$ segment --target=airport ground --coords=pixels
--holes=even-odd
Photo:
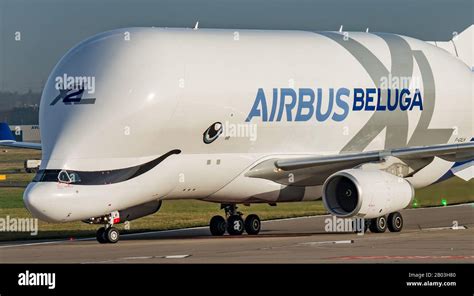
[[[398,233],[371,233],[359,234],[344,232],[326,232],[327,219],[333,219],[328,215],[324,215],[268,221],[263,222],[261,234],[254,236],[249,235],[212,237],[207,227],[129,234],[123,235],[121,241],[115,244],[100,244],[93,238],[49,240],[30,242],[0,242],[0,263],[130,263],[389,263],[474,263],[474,204],[402,210],[405,222],[404,230]]]
[[[179,229],[193,227],[206,226],[213,215],[222,214],[218,204],[189,200],[191,201],[168,201],[163,203],[162,209],[156,214],[133,221],[129,224],[130,230],[124,230],[122,225],[122,233],[132,233]],[[32,178],[34,174],[27,174],[22,171],[24,159],[40,158],[40,152],[21,149],[9,149],[0,151],[0,174],[6,175],[7,179],[0,182],[0,217],[26,218],[31,217],[23,205],[22,198],[24,187]],[[467,182],[457,178],[453,178],[447,181],[436,184],[416,192],[416,197],[412,207],[416,208],[423,207],[440,206],[464,203],[474,201],[474,180]],[[85,224],[81,222],[58,224],[47,223],[39,221],[39,234],[32,237],[29,233],[17,232],[6,232],[0,233],[0,241],[25,240],[39,240],[60,238],[73,240],[78,238],[93,237],[98,226]],[[242,206],[241,209],[245,214],[256,213],[264,220],[320,215],[327,213],[321,201],[314,202],[292,203],[282,203],[275,207],[264,204],[260,205]],[[323,229],[315,226],[312,231],[323,231]],[[267,222],[271,225],[281,225],[276,222]],[[291,230],[298,234],[300,229],[296,228]]]

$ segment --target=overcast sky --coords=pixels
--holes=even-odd
[[[117,28],[134,26],[191,27],[199,20],[200,28],[273,29],[338,30],[341,24],[348,31],[364,31],[369,26],[370,31],[398,33],[426,40],[449,40],[454,32],[460,32],[472,24],[474,19],[473,0],[312,0],[241,0],[237,1],[225,0],[154,0],[0,0],[0,91],[12,91],[25,92],[29,89],[39,91],[56,63],[67,50],[83,39],[100,32]],[[21,32],[21,41],[15,41],[15,32]]]

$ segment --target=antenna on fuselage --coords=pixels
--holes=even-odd
[[[341,25],[339,31],[341,34],[343,31],[343,25]]]
[[[199,26],[199,21],[197,21],[193,29],[196,30],[198,30]]]

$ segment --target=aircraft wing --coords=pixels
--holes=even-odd
[[[23,148],[41,150],[41,144],[38,143],[20,142],[15,141],[15,140],[8,125],[5,123],[0,123],[0,146]]]
[[[408,177],[421,169],[433,161],[434,157],[439,157],[448,161],[459,162],[463,162],[474,159],[474,141],[464,143],[402,148],[396,149],[334,155],[328,156],[312,156],[285,158],[275,158],[266,160],[258,164],[247,172],[246,176],[251,177],[268,179],[284,185],[307,186],[313,186],[322,185],[327,178],[332,174],[338,171],[372,163],[381,163],[391,158],[390,164],[400,165],[406,167],[406,172],[403,176]]]

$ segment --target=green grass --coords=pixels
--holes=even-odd
[[[153,215],[141,218],[130,222],[130,232],[172,229],[207,225],[210,218],[214,215],[222,215],[219,204],[205,202],[193,200],[183,200],[179,201],[164,201],[162,207],[159,212]],[[474,180],[466,182],[458,178],[452,178],[444,182],[416,191],[416,207],[433,206],[441,206],[442,200],[446,200],[447,204],[453,204],[474,201]],[[26,239],[60,238],[94,236],[98,225],[89,225],[81,222],[61,223],[48,223],[39,221],[39,232],[37,236],[31,236],[27,233],[0,232],[0,241]],[[258,214],[264,220],[270,219],[317,215],[326,213],[321,201],[309,202],[280,203],[275,208],[265,204],[254,204],[249,207],[242,206],[238,209],[247,214],[252,213]],[[8,216],[18,218],[31,218],[30,214],[24,207],[22,199],[24,188],[14,188],[2,187],[0,191],[0,219]],[[0,155],[0,175],[2,171],[22,168],[24,159],[40,158],[37,151],[33,154],[21,149],[14,149]],[[7,174],[7,181],[29,182],[34,174]],[[118,227],[123,229],[123,224]]]
[[[24,190],[24,188],[0,188],[0,212],[7,212],[12,209],[20,209],[24,207],[22,197]]]
[[[422,206],[426,207],[431,206],[442,206],[442,200],[445,199],[448,205],[451,204],[457,204],[465,202],[474,201],[474,178],[468,182],[456,177],[452,178],[440,183],[438,183],[416,191],[415,200],[418,206]]]
[[[0,147],[0,171],[22,170],[24,165],[24,160],[29,159],[41,159],[41,152],[36,150],[22,149],[10,148]]]

